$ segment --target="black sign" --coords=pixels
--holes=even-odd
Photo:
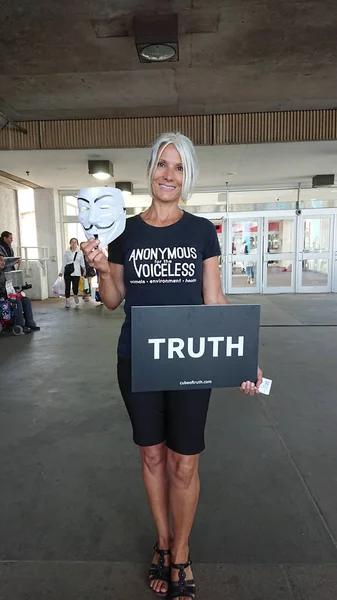
[[[244,380],[257,381],[260,305],[203,305],[201,306],[178,306],[132,307],[132,391],[151,391],[193,389],[239,386]]]

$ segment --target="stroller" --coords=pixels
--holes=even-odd
[[[14,336],[21,335],[23,332],[23,328],[15,322],[15,308],[17,308],[17,299],[23,297],[22,291],[26,290],[31,289],[32,285],[26,282],[24,286],[20,287],[15,287],[7,294],[9,298],[0,298],[0,334],[6,330],[11,330]]]

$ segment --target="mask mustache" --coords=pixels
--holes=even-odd
[[[83,226],[83,227],[85,230],[86,231],[90,231],[94,226],[97,229],[101,230],[105,229],[109,229],[111,227],[116,223],[114,222],[113,222],[108,226],[106,226],[92,225],[91,226],[87,228]]]

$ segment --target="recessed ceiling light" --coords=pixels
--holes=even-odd
[[[116,182],[115,185],[116,188],[120,189],[124,197],[129,196],[133,194],[133,186],[132,182]]]
[[[172,46],[164,44],[155,44],[149,45],[144,47],[140,52],[141,56],[148,61],[159,62],[171,60],[175,56],[176,52]]]
[[[134,28],[135,42],[140,62],[144,63],[153,62],[171,62],[179,60],[178,27],[178,15],[174,13],[169,13],[160,15],[147,15],[139,14],[134,17]]]
[[[109,179],[110,177],[109,173],[99,172],[91,174],[97,179],[103,181]]]
[[[89,174],[93,175],[96,179],[101,180],[106,180],[113,176],[113,167],[112,163],[108,160],[88,160],[88,170]]]

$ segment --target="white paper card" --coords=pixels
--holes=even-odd
[[[272,384],[272,380],[266,378],[262,378],[262,382],[259,388],[259,393],[266,394],[264,395],[269,395],[270,393],[271,388]]]

